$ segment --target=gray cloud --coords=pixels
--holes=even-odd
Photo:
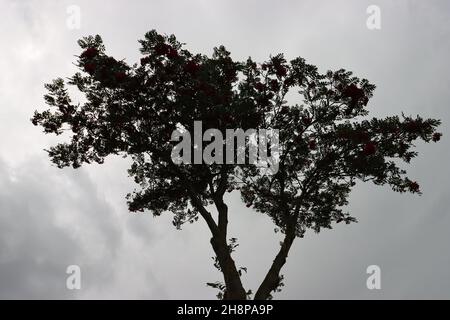
[[[95,188],[83,172],[76,174],[65,172],[51,174],[52,168],[43,164],[40,159],[32,159],[18,168],[12,168],[1,161],[0,175],[1,179],[0,198],[0,247],[2,248],[0,256],[0,298],[67,298],[76,296],[76,292],[67,290],[65,283],[67,266],[77,264],[85,271],[88,278],[94,276],[100,281],[107,281],[111,276],[109,269],[103,270],[104,264],[112,260],[121,238],[120,231],[109,220],[110,206],[96,196]]]

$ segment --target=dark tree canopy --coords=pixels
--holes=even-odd
[[[323,228],[331,228],[333,223],[357,221],[345,209],[350,191],[358,179],[381,185],[388,184],[394,191],[420,193],[419,184],[406,176],[406,171],[400,167],[402,161],[408,163],[417,155],[413,142],[419,139],[427,142],[440,140],[441,134],[435,131],[441,121],[401,115],[382,119],[368,118],[367,105],[376,87],[365,79],[359,79],[346,70],[328,71],[324,74],[300,57],[287,62],[281,53],[262,63],[256,63],[250,58],[243,62],[233,61],[228,51],[222,46],[215,48],[212,57],[189,52],[173,35],[167,36],[150,30],[140,42],[142,57],[140,63],[131,65],[107,55],[100,36],[86,37],[79,41],[82,51],[76,62],[81,70],[65,81],[61,77],[46,85],[48,92],[44,99],[51,109],[35,113],[32,122],[43,127],[45,132],[71,137],[68,141],[52,147],[47,151],[51,159],[59,168],[70,166],[77,168],[86,163],[102,163],[107,155],[118,154],[131,157],[132,163],[129,173],[140,187],[127,197],[130,211],[150,211],[155,215],[172,211],[174,225],[179,228],[187,221],[196,221],[199,215],[207,222],[212,234],[211,243],[216,255],[216,265],[223,274],[225,283],[209,284],[222,290],[224,298],[245,299],[248,295],[240,280],[241,270],[236,267],[231,256],[236,240],[227,241],[228,208],[223,199],[226,192],[239,191],[246,205],[269,216],[285,237],[280,250],[261,285],[255,293],[255,299],[267,299],[282,284],[280,272],[295,237],[302,237],[308,228],[318,232]],[[279,171],[273,175],[263,174],[252,164],[174,164],[170,156],[174,143],[170,141],[172,133],[180,124],[192,133],[194,121],[202,121],[203,129],[216,128],[223,132],[228,128],[275,128],[279,130],[280,152]],[[86,97],[84,102],[74,103],[69,96],[66,83],[80,91]],[[296,92],[302,96],[302,104],[289,105],[285,98],[288,92]],[[210,210],[216,208],[218,217]]]

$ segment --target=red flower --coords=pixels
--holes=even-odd
[[[279,84],[277,80],[275,79],[274,79],[270,81],[270,85],[272,90],[275,91],[277,91],[279,88]]]
[[[228,69],[224,71],[225,75],[225,79],[229,82],[234,82],[234,80],[236,76],[236,71],[233,69]]]
[[[94,57],[98,54],[98,50],[95,48],[90,47],[92,48],[87,48],[81,55],[82,58],[86,58],[90,59]]]
[[[361,142],[365,142],[369,140],[369,134],[367,132],[363,131],[358,131],[354,133],[353,138],[355,140]]]
[[[258,102],[262,105],[260,106],[268,106],[270,102],[270,100],[268,96],[263,96],[265,97],[261,97]]]
[[[441,139],[442,133],[437,133],[437,132],[433,134],[432,139],[433,142],[437,142]]]
[[[412,192],[419,192],[419,188],[420,188],[419,184],[415,181],[414,182],[410,182],[409,185],[409,190]]]
[[[346,87],[342,93],[344,98],[350,98],[351,100],[351,104],[356,104],[360,99],[365,97],[364,92],[362,89],[358,88],[355,84],[352,84],[347,87],[347,89]],[[368,101],[368,99],[364,99],[363,104],[366,105]]]
[[[150,57],[144,57],[140,59],[140,60],[142,66],[145,65],[150,62]]]
[[[401,134],[400,133],[400,129],[396,127],[397,128],[392,128],[391,133],[395,135]]]
[[[276,67],[276,75],[280,77],[282,77],[287,75],[287,71],[285,67],[280,65]]]
[[[340,131],[337,133],[337,137],[341,139],[349,139],[350,137],[349,133],[345,131]]]
[[[302,118],[303,123],[307,126],[309,126],[312,122],[311,118],[305,116],[303,117]]]
[[[91,74],[94,73],[96,67],[95,64],[91,63],[88,63],[84,65],[84,70],[89,73]]]
[[[124,79],[125,81],[126,76],[127,76],[125,72],[116,72],[114,75],[115,79],[119,82],[123,81]]]
[[[358,99],[364,96],[364,91],[356,86],[355,84],[351,84],[344,90],[343,95],[346,97],[354,98],[358,98]]]
[[[337,131],[336,134],[338,138],[342,139],[346,139],[347,137],[347,136],[346,132],[342,131]]]
[[[212,86],[207,83],[202,82],[197,86],[198,88],[198,90],[202,91],[205,95],[209,96],[213,96],[215,91],[213,86]]]
[[[164,55],[168,53],[171,48],[169,45],[163,43],[161,44],[156,45],[154,49],[156,54],[159,55]]]
[[[365,155],[373,155],[376,151],[376,146],[373,142],[369,142],[364,145],[363,151]]]
[[[309,149],[314,150],[316,150],[317,146],[317,144],[315,140],[310,140],[308,144],[309,148]]]
[[[256,84],[255,82],[255,87],[258,91],[262,91],[264,90],[264,86],[261,82],[257,82]]]
[[[179,57],[177,50],[171,47],[170,47],[166,55],[167,55],[168,58],[173,59]]]
[[[406,131],[410,133],[416,133],[420,132],[420,125],[417,121],[411,120],[413,121],[409,121],[406,125]]]
[[[290,78],[285,79],[284,84],[286,86],[291,86],[295,83],[293,78],[292,77],[288,77]]]
[[[189,61],[188,61],[184,67],[184,70],[192,75],[193,75],[199,71],[200,67],[195,61],[191,60]]]

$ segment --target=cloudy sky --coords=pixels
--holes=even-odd
[[[151,28],[167,34],[173,33],[193,51],[210,54],[214,46],[224,44],[237,61],[251,56],[258,61],[266,60],[269,55],[284,52],[287,58],[302,56],[321,70],[346,68],[378,85],[369,107],[372,115],[383,116],[404,113],[442,119],[443,141],[439,144],[418,144],[420,155],[408,168],[410,175],[419,181],[424,194],[420,196],[395,194],[388,188],[359,183],[351,196],[349,208],[359,223],[324,231],[317,235],[311,232],[295,242],[284,270],[286,287],[275,297],[285,299],[377,299],[450,298],[450,214],[449,179],[450,141],[448,132],[450,93],[450,3],[446,1],[397,0],[393,1],[264,1],[212,0],[93,1],[1,0],[0,39],[2,43],[0,69],[0,299],[45,298],[206,299],[214,298],[216,292],[205,284],[221,279],[212,264],[208,230],[201,221],[178,231],[172,226],[170,214],[155,219],[149,214],[134,215],[127,211],[125,195],[135,187],[127,176],[128,160],[109,157],[104,165],[93,165],[74,170],[69,168],[61,170],[50,164],[44,149],[55,143],[56,139],[42,134],[29,120],[34,110],[45,108],[43,84],[58,76],[70,76],[74,71],[75,55],[81,53],[75,41],[85,35],[102,34],[109,54],[134,63],[139,57],[137,41]],[[243,279],[246,288],[255,290],[273,259],[279,243],[269,219],[244,207],[235,194],[229,197],[230,209],[230,235],[241,240],[235,256],[237,264],[249,268]],[[74,264],[80,266],[82,274],[82,290],[67,290],[66,285],[66,267]],[[381,267],[381,290],[368,290],[366,269],[370,264]],[[381,9],[381,30],[368,30],[366,9],[372,3]],[[80,28],[70,28],[68,8],[80,8]]]

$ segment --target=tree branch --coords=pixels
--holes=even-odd
[[[273,262],[263,281],[255,294],[254,299],[257,300],[266,300],[269,298],[272,291],[276,290],[280,283],[280,271],[286,262],[287,257],[290,249],[295,238],[295,224],[291,223],[287,229],[285,235],[285,237],[280,249]]]

